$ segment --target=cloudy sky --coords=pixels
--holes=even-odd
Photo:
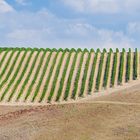
[[[0,0],[0,46],[23,47],[31,47],[68,48],[66,47],[73,48],[102,48],[127,48],[140,48],[140,0]]]

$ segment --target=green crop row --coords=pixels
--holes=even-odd
[[[17,80],[15,84],[13,89],[9,98],[10,101],[14,93],[17,89],[18,86],[22,80],[25,74],[28,67],[28,65],[33,55],[34,51],[31,51],[26,63],[25,64],[24,68],[21,74]],[[18,100],[20,97],[22,93],[21,91],[18,95],[16,100]],[[18,72],[19,71],[22,64],[23,64],[23,60],[22,63],[21,62],[18,68]],[[26,49],[26,53],[27,55],[27,51]],[[25,56],[24,57],[25,59]]]
[[[51,51],[48,57],[44,67],[43,70],[43,71],[40,78],[39,83],[36,88],[32,101],[32,103],[35,99],[37,95],[41,85],[43,78],[45,75],[48,65],[50,61],[51,56],[53,51]]]
[[[82,52],[82,55],[80,59],[80,63],[78,67],[78,69],[75,80],[74,84],[73,95],[72,93],[72,97],[74,100],[77,92],[78,87],[78,83],[80,76],[82,65],[85,53],[88,52],[86,49]]]
[[[134,80],[137,79],[138,75],[137,69],[138,65],[138,58],[139,60],[138,55],[138,51],[136,47],[135,51],[134,60],[133,70],[134,68],[133,78]]]
[[[5,84],[11,74],[12,73],[17,61],[19,56],[21,52],[22,51],[18,51],[18,52],[14,60],[13,61],[11,66],[5,78],[0,85],[0,90],[1,88],[4,84],[4,82]],[[2,75],[1,76],[2,78]]]
[[[130,80],[130,76],[131,62],[131,58],[132,60],[131,55],[131,49],[129,47],[129,51],[127,56],[127,60],[126,73],[126,81],[129,81]]]
[[[44,52],[43,50],[43,55],[41,57],[40,61],[38,65],[33,79],[30,85],[27,93],[25,97],[25,101],[26,101],[32,90],[33,86],[35,83],[40,70],[42,64],[44,60],[46,53],[46,49]]]
[[[71,84],[72,77],[74,72],[74,67],[75,69],[76,62],[78,55],[78,53],[82,51],[81,49],[78,49],[74,58],[70,72],[67,83],[65,94],[64,99],[67,100],[67,96],[68,97]]]
[[[59,51],[57,51],[54,59],[53,60],[52,65],[50,69],[50,73],[47,78],[45,84],[45,86],[44,86],[42,94],[39,101],[40,102],[44,99],[46,91],[47,91],[50,79],[55,65],[56,61],[57,58],[60,51],[62,51],[63,50],[59,50]],[[57,50],[52,50],[55,51]]]
[[[9,51],[7,50],[6,50],[3,57],[2,56],[2,60],[0,62],[0,69],[2,65]],[[1,51],[2,53],[2,50]]]
[[[104,77],[104,81],[103,86],[106,87],[107,85],[108,80],[109,76],[108,78],[110,67],[110,62],[112,51],[113,53],[112,49],[110,49],[107,59],[105,71]]]
[[[88,93],[91,93],[93,87],[93,83],[95,82],[96,90],[100,90],[99,89],[101,83],[101,79],[103,67],[104,57],[106,52],[105,48],[101,54],[97,76],[96,81],[92,81],[94,80],[96,65],[97,67],[97,59],[100,52],[98,48],[95,54],[93,49],[91,49],[90,52],[86,49],[82,50],[80,49],[74,50],[76,49],[47,49],[39,48],[41,49],[33,48],[0,48],[0,55],[4,51],[3,57],[1,58],[0,63],[1,72],[0,75],[0,87],[1,96],[0,100],[2,101],[7,94],[11,94],[8,96],[8,100],[11,100],[15,93],[17,93],[16,98],[17,102],[23,94],[25,95],[24,101],[32,94],[34,96],[30,98],[33,103],[37,96],[41,86],[43,80],[46,80],[43,89],[42,93],[40,93],[41,97],[40,96],[39,103],[43,100],[48,89],[50,88],[50,93],[47,97],[47,101],[50,102],[53,98],[56,85],[59,76],[63,61],[65,61],[66,61],[62,75],[60,81],[58,90],[55,101],[59,101],[61,97],[64,84],[67,86],[64,92],[64,100],[68,100],[70,89],[73,88],[72,94],[71,98],[75,99],[76,96],[81,96],[82,98],[85,88],[90,61],[92,65],[88,83]],[[118,61],[118,56],[119,52],[118,48],[114,54],[112,68],[110,66],[111,56],[113,52],[111,48],[108,53],[107,60],[105,66],[105,70],[103,82],[103,87],[106,87],[108,82],[110,67],[112,70],[111,75],[111,86],[114,86],[116,76],[116,72]],[[124,69],[125,49],[123,49],[120,56],[120,60],[119,71],[117,79],[118,84],[122,84]],[[139,50],[135,49],[133,65],[133,79],[137,79],[138,75],[138,68],[139,58],[138,51]],[[130,80],[131,60],[131,50],[130,48],[127,54],[126,65],[126,71],[125,78],[126,82]],[[18,92],[16,92],[19,86],[25,75],[30,62],[35,51],[38,52],[37,53],[31,65],[31,68],[27,74],[27,76],[23,82]],[[72,83],[73,76],[76,66],[78,55],[81,51],[81,55],[79,64],[74,82],[74,87],[71,87]],[[54,71],[54,67],[55,67],[59,52],[62,52],[62,56],[61,56],[56,69],[54,76],[51,87],[49,87],[50,80]],[[53,52],[56,52],[52,63],[49,72],[49,74],[46,79],[44,79],[51,57]],[[71,56],[74,51],[75,55],[70,69],[70,72],[68,76],[68,79],[65,84],[65,79],[68,69],[70,61]],[[25,63],[25,65],[21,72],[21,66],[22,66],[28,51],[31,51]],[[29,81],[36,65],[37,67],[33,79],[30,83]],[[85,53],[88,53],[88,57],[83,68],[82,67],[84,59]],[[25,51],[23,55],[20,59],[18,67],[16,67],[17,62],[21,53],[21,51]],[[78,85],[82,69],[84,72],[82,76],[81,86]],[[43,51],[43,54],[40,59],[39,63],[36,63],[41,51]],[[38,85],[37,83],[35,87],[35,91],[33,94],[32,90],[38,78],[39,78]],[[28,83],[29,87],[26,93],[23,93]],[[69,52],[67,59],[65,60],[64,59],[66,52]],[[94,53],[94,58],[95,59],[91,60],[91,54]],[[45,59],[47,51],[50,54]],[[41,67],[44,62],[45,66],[41,69]],[[4,91],[1,90],[4,86],[6,87]],[[79,87],[80,87],[78,95],[76,95]],[[40,72],[40,77],[38,76]],[[13,76],[9,78],[12,74]],[[7,59],[5,62],[5,58]],[[4,77],[2,81],[2,77]],[[41,70],[41,74],[40,71]]]
[[[116,51],[114,55],[113,68],[112,68],[111,81],[111,85],[114,86],[115,82],[116,72],[118,60],[117,62],[118,58],[118,55],[119,51],[117,48]]]
[[[12,51],[12,52],[9,58],[8,59],[6,64],[0,75],[0,77],[2,77],[8,67],[10,62],[11,62],[11,58],[12,58],[16,50]]]
[[[9,82],[4,92],[3,92],[0,100],[3,100],[4,97],[10,89],[10,88],[14,81],[20,69],[20,67],[24,58],[25,55],[24,54],[17,69],[14,73],[14,75],[10,81]]]
[[[102,69],[103,68],[104,56],[106,52],[106,50],[104,48],[102,55],[101,56],[101,60],[100,61],[98,74],[96,82],[96,89],[99,90],[100,83],[101,79]]]
[[[66,51],[65,49],[63,53],[62,51],[62,55],[59,62],[56,70],[54,79],[53,80],[53,84],[51,88],[50,95],[48,97],[48,101],[51,101],[51,99],[54,93],[55,88],[59,74],[60,70],[64,57],[66,53]]]
[[[21,88],[19,92],[17,100],[19,100],[19,99],[23,93],[26,86],[29,80],[35,65],[39,55],[40,51],[38,51],[34,59],[30,70]]]
[[[24,51],[24,53],[17,68],[15,72],[14,71],[14,75],[10,82],[11,84],[9,85],[12,85],[18,74],[22,65],[27,53],[27,51]],[[12,97],[16,89],[15,85],[11,93],[11,96],[10,94],[8,101],[9,99],[9,102]],[[18,85],[19,83],[21,82],[17,80]],[[23,71],[22,74],[23,76]]]
[[[95,70],[97,62],[98,54],[99,56],[100,50],[98,48],[94,57],[94,60],[92,64],[92,68],[89,81],[89,87],[88,85],[89,89],[88,88],[89,94],[92,90],[93,83],[94,81],[93,82]]]
[[[84,71],[84,74],[82,79],[82,83],[80,91],[80,96],[84,96],[83,95],[85,89],[85,85],[87,76],[88,69],[89,67],[89,63],[91,58],[91,54],[95,52],[93,51],[95,50],[91,49],[89,54],[88,49],[87,51],[88,55],[88,59],[87,59]]]
[[[124,57],[125,49],[123,48],[121,55],[120,61],[119,74],[118,79],[118,83],[121,84],[122,82],[123,75],[124,67]]]
[[[60,84],[58,92],[56,99],[57,102],[60,98],[62,91],[63,87],[66,74],[70,60],[71,56],[72,53],[76,51],[73,49],[72,49],[69,54],[68,58],[67,58],[65,66],[62,77],[60,81]]]

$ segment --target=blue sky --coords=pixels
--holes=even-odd
[[[127,48],[140,48],[140,40],[139,42],[140,34],[140,0],[76,0],[0,0],[0,46],[23,47],[31,47],[68,48],[102,48]]]

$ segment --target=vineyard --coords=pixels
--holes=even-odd
[[[137,49],[133,52],[130,48],[127,53],[124,48],[120,53],[117,48],[115,52],[111,49],[107,52],[105,48],[102,52],[98,49],[95,52],[93,49],[89,50],[85,49],[84,50],[78,49],[77,50],[73,49],[48,49],[39,48],[41,49],[33,48],[0,48],[0,102],[3,103],[7,102],[12,103],[21,103],[25,102],[30,103],[49,103],[60,102],[64,101],[75,100],[86,97],[88,95],[92,95],[96,92],[117,86],[122,85],[126,82],[130,82],[133,80],[139,79],[139,54]]]

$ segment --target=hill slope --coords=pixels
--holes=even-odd
[[[140,120],[140,93],[139,95],[140,87],[140,83],[124,90],[115,92],[107,96],[97,98],[90,100],[90,102],[70,104],[61,105],[41,106],[36,107],[26,106],[8,107],[10,106],[0,106],[0,139],[9,140],[20,140],[18,139],[25,140],[54,140],[58,139],[65,140],[65,139],[70,140],[76,139],[77,140],[103,140],[101,139],[108,140],[129,140],[127,139],[136,140],[140,140],[140,126],[139,128]]]
[[[66,50],[60,49],[59,50],[53,49],[47,49],[15,48],[0,48],[0,103],[7,103],[11,104],[18,103],[32,104],[39,103],[51,103],[67,101],[76,100],[89,95],[92,95],[96,92],[113,87],[118,85],[122,85],[126,82],[130,82],[133,80],[139,79],[139,54],[137,50],[133,53],[129,48],[129,52],[127,52],[123,49],[120,53],[117,49],[115,53],[110,49],[108,53],[105,49],[101,53],[99,49],[95,52],[92,48],[89,52],[87,49],[82,50],[80,49],[74,50],[76,49],[64,49]]]

